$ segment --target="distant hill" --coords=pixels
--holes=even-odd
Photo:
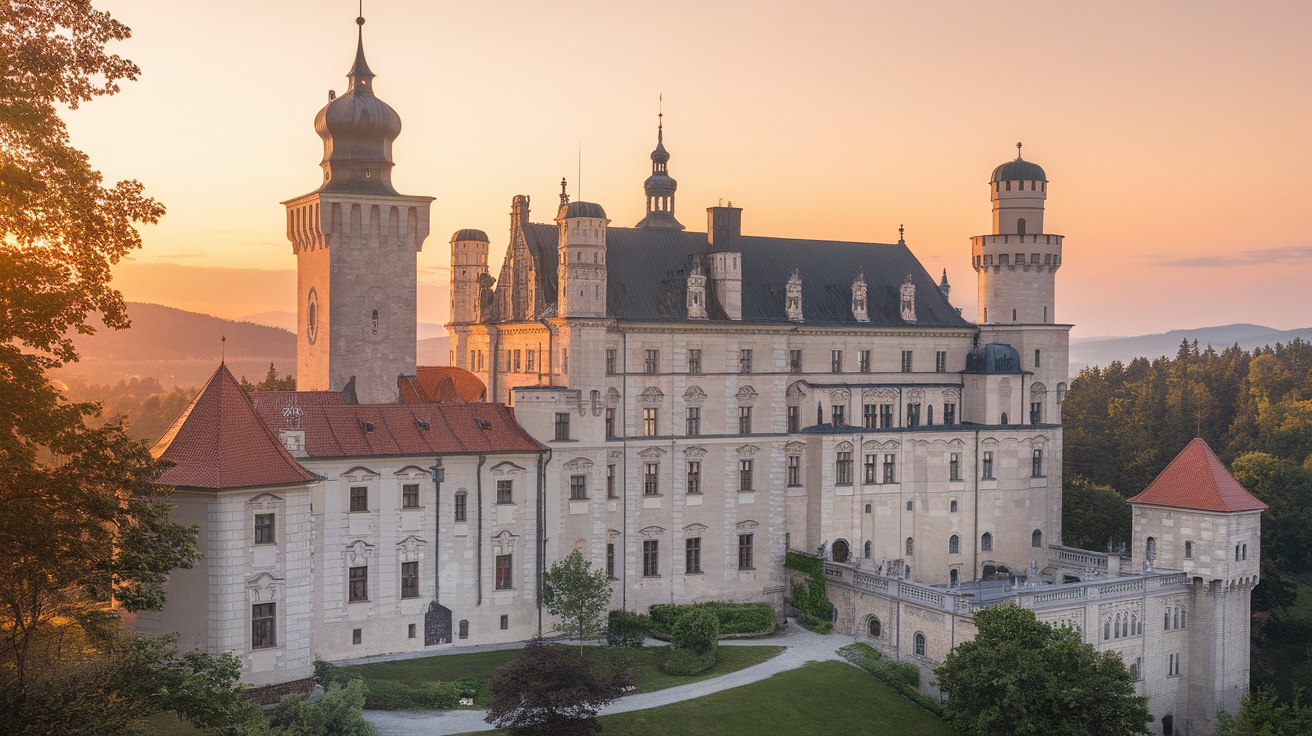
[[[448,365],[450,361],[450,339],[443,329],[444,335],[419,340],[417,344],[417,364],[430,366],[439,365]]]
[[[1171,331],[1163,333],[1128,337],[1098,337],[1071,341],[1069,356],[1071,375],[1090,365],[1105,366],[1116,360],[1126,363],[1138,357],[1153,359],[1162,356],[1175,356],[1182,340],[1197,341],[1201,350],[1209,344],[1219,351],[1236,343],[1246,350],[1277,343],[1287,343],[1296,338],[1312,341],[1312,328],[1282,330],[1251,324],[1234,324],[1223,326]]]

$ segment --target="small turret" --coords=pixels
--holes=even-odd
[[[475,229],[462,229],[453,234],[450,242],[451,248],[451,322],[457,324],[468,324],[480,321],[480,283],[488,274],[488,259],[489,239],[485,232]]]
[[[658,142],[650,157],[652,161],[652,173],[644,183],[646,199],[646,216],[635,226],[639,228],[657,229],[684,230],[684,226],[675,219],[675,193],[677,189],[677,182],[668,175],[667,166],[670,155],[663,145],[663,111],[658,116]]]
[[[720,307],[730,320],[742,320],[742,254],[738,247],[738,240],[741,233],[741,208],[734,207],[731,201],[728,206],[719,206],[708,208],[708,245],[711,251],[708,257],[715,296]]]
[[[598,204],[580,201],[570,202],[562,179],[561,204],[556,221],[559,229],[558,252],[558,287],[557,314],[561,317],[604,317],[606,313],[606,240],[609,221],[603,208]]]

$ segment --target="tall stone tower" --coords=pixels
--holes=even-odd
[[[681,230],[686,229],[675,217],[675,193],[677,189],[677,182],[668,175],[667,167],[670,156],[663,144],[663,111],[658,117],[658,142],[650,157],[652,161],[652,174],[643,182],[646,198],[646,216],[635,226],[639,228]]]
[[[398,114],[373,94],[374,76],[366,63],[362,41],[363,18],[357,18],[358,43],[346,93],[331,100],[315,117],[315,130],[324,141],[323,180],[317,191],[286,201],[288,237],[298,258],[298,326],[297,381],[300,390],[342,390],[353,381],[357,398],[366,404],[398,401],[398,376],[416,373],[416,322],[417,254],[428,234],[431,197],[401,195],[391,186],[392,144],[402,128]]]
[[[483,319],[483,298],[484,282],[490,280],[488,265],[489,238],[484,231],[475,229],[463,229],[454,233],[450,241],[451,251],[450,263],[451,277],[450,331],[452,339],[451,347],[452,355],[450,364],[468,367],[465,357],[468,346],[468,328],[463,326],[479,322]]]
[[[563,318],[585,317],[602,318],[606,316],[606,240],[609,221],[603,208],[598,204],[583,201],[569,202],[562,179],[561,205],[556,220],[559,229],[558,252],[558,289],[557,316]]]

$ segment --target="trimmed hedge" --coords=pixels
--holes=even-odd
[[[642,647],[651,630],[652,624],[650,617],[620,609],[609,611],[607,626],[607,644],[612,647]]]
[[[773,632],[776,626],[774,608],[767,603],[740,603],[712,601],[692,604],[655,604],[650,607],[651,635],[667,640],[671,638],[676,624],[685,614],[694,611],[707,611],[718,620],[720,636],[758,635]]]
[[[414,688],[398,682],[382,680],[365,680],[366,695],[365,707],[370,709],[389,710],[433,709],[452,709],[458,707],[460,698],[472,698],[475,704],[486,707],[492,703],[491,694],[485,681],[475,677],[466,677],[450,682],[427,682],[422,687]]]
[[[863,643],[856,643],[839,648],[837,652],[849,662],[875,676],[900,694],[926,710],[941,718],[945,716],[945,708],[943,704],[925,695],[918,690],[920,675],[919,669],[913,665],[886,658],[867,644]]]
[[[808,579],[802,582],[794,582],[788,602],[799,610],[797,621],[801,626],[817,633],[828,634],[833,631],[833,624],[831,619],[832,605],[827,597],[824,575],[824,561],[818,557],[795,551],[787,551],[785,567],[806,574]]]
[[[708,652],[701,654],[689,649],[673,648],[668,658],[661,668],[667,674],[675,676],[690,676],[702,673],[715,665],[717,661],[717,649],[713,646]]]
[[[677,620],[672,631],[672,642],[676,649],[687,649],[699,654],[714,653],[720,632],[717,617],[708,610],[694,609],[686,613]]]

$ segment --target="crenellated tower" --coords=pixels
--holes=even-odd
[[[429,232],[430,197],[400,195],[391,184],[392,144],[402,128],[398,113],[373,94],[373,75],[364,58],[361,17],[356,19],[358,30],[357,49],[344,95],[333,96],[315,117],[315,128],[324,143],[322,186],[308,194],[283,202],[287,209],[287,233],[298,262],[298,324],[297,377],[299,390],[343,390],[354,378],[356,395],[364,404],[398,401],[398,376],[416,373],[416,324],[417,254]]]
[[[643,182],[646,198],[646,216],[635,226],[639,228],[683,230],[684,226],[675,219],[675,193],[677,189],[677,182],[668,175],[667,167],[670,156],[663,144],[663,111],[658,116],[658,140],[656,148],[651,152],[652,174]]]

